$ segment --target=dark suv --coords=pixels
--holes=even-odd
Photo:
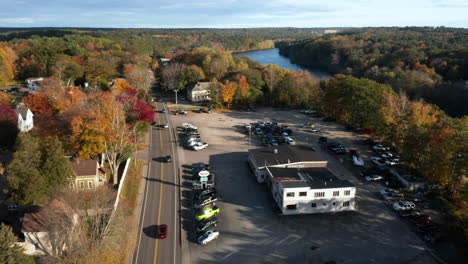
[[[204,196],[205,197],[216,195],[217,192],[215,188],[209,188],[207,189],[206,189],[202,191],[196,195],[195,196],[194,198],[198,200],[202,200]]]
[[[199,223],[196,228],[197,232],[201,233],[205,232],[209,228],[217,225],[218,221],[219,220],[215,217],[213,217]]]

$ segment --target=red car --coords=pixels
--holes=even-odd
[[[163,225],[159,225],[158,236],[159,239],[162,239],[167,238],[167,225],[165,224],[161,224]]]
[[[417,216],[412,219],[413,222],[417,224],[428,224],[432,222],[432,218],[428,215],[419,215],[421,216]]]

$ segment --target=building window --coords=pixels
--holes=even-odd
[[[339,191],[334,191],[333,194],[333,196],[339,196]]]
[[[299,196],[307,196],[307,192],[299,192]]]
[[[88,188],[91,189],[93,188],[93,184],[92,181],[88,181]]]
[[[334,202],[331,204],[334,206],[337,204]]]
[[[349,207],[349,201],[345,202],[343,202],[343,207]]]
[[[285,207],[289,210],[296,210],[297,208],[297,204],[292,204],[294,205],[288,205]]]
[[[326,206],[328,205],[325,203],[323,203],[324,208]]]
[[[351,195],[350,194],[350,190],[346,190],[348,191],[344,191],[344,195],[347,196]]]
[[[82,180],[80,183],[80,188],[83,189],[85,188],[85,184]]]
[[[325,192],[315,192],[314,195],[314,197],[324,197],[325,196]]]
[[[311,206],[311,207],[316,208],[316,203],[312,203]]]
[[[295,196],[294,192],[289,192],[285,195],[288,197],[294,197]]]

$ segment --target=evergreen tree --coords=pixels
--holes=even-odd
[[[41,156],[39,142],[37,138],[33,137],[28,133],[19,133],[16,144],[16,152],[14,153],[12,162],[7,167],[8,175],[7,180],[10,187],[9,192],[12,199],[20,204],[34,204],[43,201],[47,195],[47,183],[40,170],[39,169],[41,162]]]
[[[31,264],[35,263],[34,259],[30,256],[24,254],[23,249],[21,246],[14,244],[17,240],[12,231],[12,228],[4,224],[0,224],[0,263],[7,264],[19,264],[17,263],[26,264]]]
[[[65,185],[69,180],[72,175],[72,171],[69,160],[65,156],[63,149],[62,144],[57,137],[53,137],[42,144],[42,163],[40,169],[41,173],[45,179],[49,188],[49,193],[54,192],[57,188]]]

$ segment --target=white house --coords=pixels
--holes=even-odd
[[[40,88],[41,83],[44,79],[43,77],[40,77],[36,78],[29,78],[25,80],[28,90],[31,92],[35,92],[39,91],[39,86]]]
[[[355,210],[355,200],[356,188],[352,183],[346,180],[340,180],[326,168],[290,168],[268,167],[266,169],[268,175],[267,184],[272,195],[282,214],[286,215],[303,214],[322,213],[344,211],[351,211]]]
[[[33,127],[34,126],[33,121],[33,113],[27,108],[21,108],[19,109],[15,109],[16,114],[17,112],[18,118],[18,129],[22,132],[26,132],[30,131]]]
[[[267,174],[266,167],[289,168],[325,168],[327,165],[327,160],[325,159],[311,147],[302,145],[279,145],[281,146],[252,149],[249,150],[248,162],[259,183],[265,182]]]
[[[195,102],[204,101],[208,101],[212,99],[209,96],[209,92],[210,86],[214,83],[212,82],[199,82],[194,85],[190,86],[187,90],[187,98],[192,101]]]

